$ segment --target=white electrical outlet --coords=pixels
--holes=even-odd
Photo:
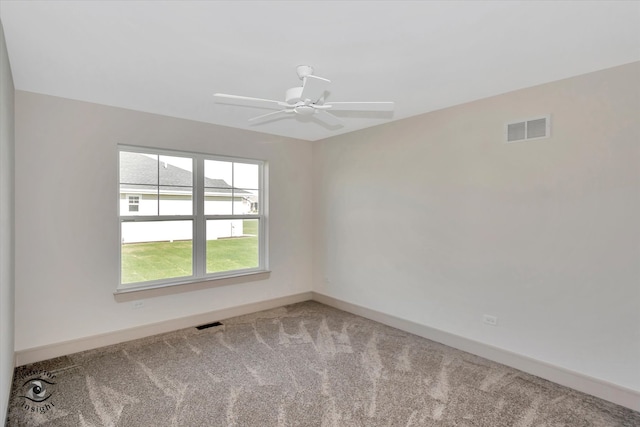
[[[134,301],[132,304],[132,309],[139,309],[145,306],[143,301]]]
[[[498,318],[495,316],[484,314],[483,317],[483,323],[493,326],[496,326],[498,322]]]

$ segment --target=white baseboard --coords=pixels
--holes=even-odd
[[[312,291],[313,300],[338,309],[370,319],[381,323],[485,358],[543,378],[553,382],[597,397],[640,412],[640,392],[606,381],[506,350],[401,318]]]
[[[146,337],[222,320],[233,317],[279,307],[286,305],[311,300],[312,292],[304,292],[297,294],[243,305],[185,317],[97,335],[18,351],[15,354],[15,366],[20,366],[57,357]]]

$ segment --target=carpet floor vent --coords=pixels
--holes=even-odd
[[[209,328],[224,325],[220,322],[215,322],[211,323],[202,325],[196,327],[196,329],[201,330]]]

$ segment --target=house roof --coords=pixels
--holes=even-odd
[[[144,193],[160,191],[162,193],[191,193],[193,185],[192,178],[192,172],[174,165],[154,159],[144,154],[132,152],[120,151],[120,192],[139,192]],[[233,194],[247,197],[253,195],[250,192],[235,188],[222,179],[205,178],[205,195],[229,195]]]

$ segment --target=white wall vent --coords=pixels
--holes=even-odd
[[[536,139],[546,138],[550,136],[550,115],[538,117],[515,122],[509,123],[505,125],[505,139],[507,143]]]

